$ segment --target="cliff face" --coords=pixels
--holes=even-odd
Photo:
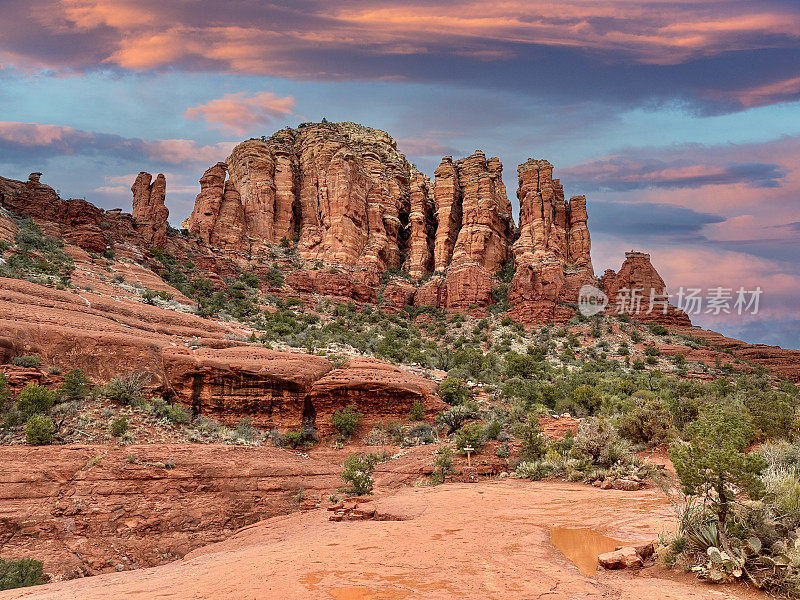
[[[388,268],[400,268],[409,252],[416,257],[417,271],[424,275],[431,230],[428,220],[431,210],[426,204],[428,183],[420,173],[412,174],[411,164],[397,150],[395,141],[385,132],[350,123],[332,124],[322,123],[281,130],[268,139],[251,139],[235,147],[226,163],[220,163],[206,172],[194,211],[185,225],[210,245],[240,252],[255,253],[271,245],[294,240],[301,256],[308,260],[319,260],[364,271],[361,278],[373,282]],[[411,218],[412,195],[416,202],[415,225]]]
[[[565,202],[564,190],[558,179],[553,179],[553,166],[547,161],[530,159],[518,168],[520,212],[519,236],[513,246],[513,250],[516,272],[509,290],[509,298],[514,316],[524,322],[542,322],[569,318],[569,314],[558,302],[576,302],[579,288],[585,284],[596,284],[590,256],[591,243],[587,225],[586,201],[584,196],[576,196]]]

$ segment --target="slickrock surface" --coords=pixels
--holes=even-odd
[[[603,491],[579,484],[511,481],[482,484],[451,484],[430,488],[406,488],[358,507],[390,520],[330,521],[328,511],[319,509],[254,524],[226,541],[199,549],[180,561],[152,569],[110,574],[0,594],[2,598],[102,599],[133,596],[143,597],[260,599],[289,598],[568,598],[637,600],[656,597],[671,600],[706,598],[759,598],[744,588],[715,586],[713,590],[689,575],[666,572],[660,567],[647,568],[634,575],[625,571],[601,571],[587,578],[549,542],[549,527],[590,527],[622,540],[652,541],[662,529],[675,526],[670,505],[655,491]]]
[[[248,337],[250,330],[238,325],[218,322],[129,300],[87,292],[62,291],[19,280],[0,278],[0,357],[6,363],[19,354],[37,354],[48,364],[57,364],[64,369],[81,368],[93,381],[104,382],[121,373],[144,371],[151,375],[151,388],[200,412],[234,423],[247,414],[259,426],[297,429],[303,425],[329,428],[328,414],[356,400],[377,414],[398,418],[406,416],[414,399],[423,402],[428,410],[439,410],[436,383],[380,361],[355,361],[338,370],[336,377],[319,387],[314,384],[334,368],[327,359],[298,352],[277,352],[228,339]]]
[[[242,527],[263,519],[294,512],[302,507],[297,493],[303,490],[304,502],[322,503],[342,485],[340,475],[348,450],[315,449],[311,457],[296,451],[267,447],[191,444],[151,444],[124,446],[96,445],[46,446],[42,447],[10,446],[0,451],[0,542],[4,558],[35,556],[45,561],[45,572],[61,578],[159,565],[176,559],[201,546],[225,539]],[[377,465],[375,477],[377,490],[414,482],[432,461],[430,446],[408,450],[399,458]]]
[[[166,180],[164,174],[158,174],[154,182],[150,173],[140,172],[131,188],[133,195],[133,203],[132,214],[138,225],[144,229],[145,239],[150,242],[151,246],[162,249],[166,246],[166,236],[169,212],[165,205],[166,189]]]

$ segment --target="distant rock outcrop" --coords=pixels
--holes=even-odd
[[[625,254],[625,260],[617,274],[612,270],[606,270],[602,278],[602,289],[609,299],[609,303],[605,310],[607,314],[627,313],[632,317],[641,321],[655,321],[665,325],[678,326],[690,326],[691,322],[686,313],[669,304],[665,283],[650,261],[650,254],[632,251]]]
[[[82,199],[63,200],[53,188],[40,182],[41,173],[36,172],[30,174],[28,181],[24,182],[0,177],[0,205],[19,215],[25,215],[47,224],[50,234],[63,238],[87,251],[99,253],[105,251],[108,245],[108,239],[101,226],[104,214],[103,210]]]
[[[138,226],[143,228],[145,239],[149,240],[152,247],[163,249],[166,245],[166,236],[169,212],[165,205],[166,187],[166,180],[164,174],[158,174],[154,182],[152,179],[152,174],[145,172],[140,172],[131,188],[133,199],[132,214]]]

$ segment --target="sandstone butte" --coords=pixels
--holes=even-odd
[[[248,259],[276,244],[294,244],[304,260],[337,266],[337,274],[302,271],[292,272],[289,284],[298,289],[375,302],[375,288],[384,272],[405,273],[415,285],[393,281],[384,295],[388,308],[431,305],[454,311],[481,311],[497,301],[498,273],[510,260],[516,271],[507,291],[513,318],[524,323],[564,322],[572,316],[580,287],[585,284],[600,286],[592,267],[586,198],[578,195],[568,201],[549,161],[531,159],[518,168],[519,226],[515,225],[498,158],[487,158],[480,150],[458,161],[446,155],[431,180],[414,168],[386,132],[351,123],[319,123],[281,130],[269,138],[247,140],[234,148],[228,159],[209,168],[200,180],[201,191],[185,227],[209,248]],[[624,266],[615,277],[615,290],[638,282]],[[672,324],[691,325],[688,318],[673,308],[663,321]],[[155,215],[138,218],[146,227],[162,222]],[[663,293],[663,282],[651,266],[654,275],[643,283],[657,283]]]

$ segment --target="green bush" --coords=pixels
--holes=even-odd
[[[44,584],[45,580],[43,576],[43,562],[32,559],[6,560],[0,558],[0,590],[8,590]]]
[[[655,322],[651,322],[648,326],[649,329],[652,334],[662,336],[668,335],[669,332],[667,328],[660,324]]]
[[[758,391],[754,390],[746,393],[743,403],[750,413],[755,430],[756,437],[761,440],[770,439],[788,438],[792,432],[795,421],[795,405],[791,398],[785,394],[773,391]]]
[[[28,368],[38,368],[42,362],[40,357],[35,355],[22,355],[12,358],[12,365]]]
[[[298,448],[311,445],[312,441],[307,436],[304,431],[288,431],[282,435],[282,437],[278,444],[282,446],[287,446],[295,449]]]
[[[81,369],[73,369],[66,373],[64,382],[59,389],[59,395],[66,400],[71,401],[80,401],[86,398],[89,392],[88,381],[84,373]]]
[[[25,417],[29,417],[35,414],[43,413],[50,409],[54,404],[56,400],[56,392],[49,390],[45,387],[34,384],[28,384],[19,394],[17,398],[17,410]]]
[[[442,446],[437,451],[437,456],[434,460],[434,467],[438,469],[438,473],[435,473],[435,478],[439,484],[445,481],[447,475],[453,471],[453,450],[448,446]]]
[[[25,434],[27,443],[31,445],[46,445],[53,442],[55,434],[55,424],[50,418],[42,414],[35,414],[27,419],[25,426]]]
[[[521,455],[525,460],[536,460],[543,456],[546,449],[546,442],[541,433],[538,420],[534,414],[529,414],[526,422],[520,422],[514,425],[512,432],[522,442]]]
[[[468,420],[477,417],[478,413],[474,408],[466,404],[459,404],[439,413],[437,417],[438,422],[448,427],[448,435],[452,434],[461,427]]]
[[[624,437],[632,442],[645,444],[649,446],[655,446],[667,441],[673,429],[672,418],[670,414],[659,399],[651,394],[642,394],[635,398],[636,402],[635,406],[622,414],[619,423],[619,433]]]
[[[462,426],[456,433],[456,448],[463,453],[465,448],[469,447],[473,448],[476,453],[481,451],[484,443],[484,430],[480,423],[473,423]]]
[[[113,437],[120,437],[126,433],[128,429],[129,424],[127,418],[123,416],[114,420],[111,425],[110,432]]]
[[[349,405],[343,409],[335,411],[331,417],[330,421],[333,426],[339,433],[342,438],[350,438],[354,434],[363,415],[362,413],[357,412],[354,405]]]
[[[440,395],[443,401],[453,406],[463,404],[468,401],[470,397],[470,393],[469,389],[464,382],[460,379],[452,377],[447,377],[440,385]]]
[[[341,475],[342,479],[351,486],[344,491],[358,495],[371,494],[374,483],[372,476],[378,459],[377,455],[373,454],[368,454],[364,456],[353,454],[344,462],[344,469]]]
[[[125,405],[137,404],[143,402],[143,391],[150,379],[149,375],[139,372],[115,377],[101,388],[101,395],[115,402]]]
[[[592,464],[603,467],[609,467],[618,462],[624,461],[629,455],[629,448],[620,437],[617,431],[609,421],[602,417],[586,418],[580,424],[576,433],[570,453],[573,458],[586,461]]]
[[[423,403],[419,400],[415,400],[411,408],[409,415],[410,420],[415,421],[420,421],[424,420],[425,412],[425,407]]]
[[[11,397],[10,391],[7,386],[7,377],[4,373],[0,373],[0,414],[4,413],[8,410],[9,406],[9,402]]]
[[[183,424],[189,422],[190,415],[184,406],[178,403],[174,403],[170,404],[161,398],[153,398],[151,402],[150,409],[154,416],[173,424]]]
[[[525,478],[536,481],[541,480],[551,474],[553,470],[551,466],[545,462],[540,460],[533,461],[526,461],[520,462],[515,471],[515,473],[518,477]]]

